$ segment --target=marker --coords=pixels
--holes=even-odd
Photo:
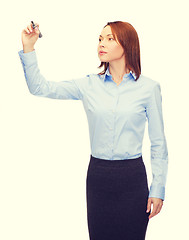
[[[38,26],[35,25],[33,21],[31,21],[33,29],[34,29]],[[42,35],[39,29],[38,28],[39,32],[39,39],[40,37],[41,39]]]

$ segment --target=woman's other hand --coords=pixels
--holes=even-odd
[[[151,204],[153,204],[153,209],[150,215],[149,214],[149,219],[150,219],[154,216],[158,214],[160,212],[163,205],[163,200],[159,198],[155,198],[151,197],[153,198],[148,198],[147,211],[145,212],[149,212],[151,209]]]

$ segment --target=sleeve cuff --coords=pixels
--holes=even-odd
[[[25,53],[23,52],[25,51],[21,50],[18,52],[21,62],[23,65],[24,66],[30,65],[37,62],[37,60],[36,51],[34,50],[30,52]]]
[[[165,187],[161,186],[151,186],[153,185],[150,186],[149,197],[159,198],[163,200],[164,202],[165,196]]]

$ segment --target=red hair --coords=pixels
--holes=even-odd
[[[117,38],[118,41],[123,48],[124,49],[126,66],[125,67],[130,71],[134,72],[136,77],[135,82],[138,79],[141,73],[140,51],[140,48],[138,35],[136,31],[132,25],[130,23],[126,22],[118,21],[114,21],[116,22],[108,22],[104,27],[104,28],[108,25],[111,27],[112,33],[115,39]],[[104,66],[104,70],[100,73],[99,74],[101,75],[105,73],[109,65],[109,62],[101,62],[100,66],[97,68],[100,68]]]

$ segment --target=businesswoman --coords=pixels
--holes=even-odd
[[[89,126],[91,153],[87,172],[86,185],[87,215],[89,234],[90,240],[141,240],[145,239],[147,227],[150,218],[158,214],[162,207],[165,196],[165,187],[168,164],[168,152],[164,129],[160,83],[141,74],[140,51],[139,41],[137,33],[133,26],[127,22],[117,21],[114,22],[108,22],[104,27],[101,32],[97,49],[99,58],[101,62],[99,68],[103,67],[103,71],[97,74],[90,74],[82,78],[68,80],[64,80],[59,82],[47,81],[41,73],[38,66],[36,53],[34,45],[39,36],[39,24],[35,23],[38,27],[33,29],[31,24],[26,27],[22,32],[22,39],[23,49],[18,52],[23,66],[25,77],[30,93],[36,96],[68,100],[81,100],[83,104],[88,120]],[[148,119],[148,131],[151,144],[151,162],[153,179],[149,190],[148,186],[147,176],[142,154],[142,143],[145,125]]]

